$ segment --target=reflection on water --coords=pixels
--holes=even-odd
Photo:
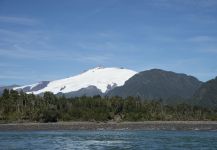
[[[139,150],[138,149],[194,149],[196,150],[201,149],[217,149],[217,132],[207,131],[49,131],[43,132],[34,131],[30,132],[0,132],[0,149],[30,149],[34,150],[49,149],[62,149],[66,150],[71,149],[131,149]]]

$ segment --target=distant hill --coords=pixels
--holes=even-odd
[[[88,86],[87,88],[83,88],[77,91],[73,92],[65,93],[61,93],[61,92],[56,95],[60,95],[59,96],[63,95],[68,98],[73,97],[89,96],[91,97],[97,95],[103,96],[103,93],[95,86]]]
[[[196,98],[201,105],[204,105],[212,107],[216,107],[217,105],[217,76],[216,78],[208,81],[202,84],[200,88],[195,92],[194,97],[195,98]]]
[[[149,70],[141,72],[135,75],[128,80],[127,80],[123,86],[117,87],[112,90],[108,92],[108,96],[119,96],[123,97],[132,96],[138,96],[142,98],[151,99],[160,98],[164,99],[173,98],[191,98],[195,92],[200,86],[203,83],[194,77],[183,74],[175,73],[170,71],[166,71],[158,69],[151,69],[153,70]]]

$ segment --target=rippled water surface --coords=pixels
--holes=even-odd
[[[142,149],[170,149],[174,150],[179,149],[193,149],[197,150],[200,149],[204,149],[211,150],[209,149],[217,150],[217,132],[213,131],[48,131],[44,132],[34,131],[29,132],[0,132],[0,149],[6,150],[9,149],[18,149],[22,150],[25,149],[40,150],[44,149],[48,150],[57,149],[66,149],[64,150],[73,149],[83,149],[81,150],[90,149],[133,149],[137,150]]]

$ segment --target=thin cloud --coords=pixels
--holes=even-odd
[[[62,53],[61,51],[35,50],[24,49],[19,47],[19,49],[17,46],[17,49],[0,49],[0,56],[12,58],[21,59],[41,60],[51,60],[52,57],[52,61],[55,60],[68,61],[87,62],[102,63],[107,61],[111,58],[109,55],[101,54],[87,54],[76,52],[70,52]]]
[[[39,24],[39,21],[35,19],[24,17],[9,16],[0,16],[0,22],[9,23],[15,24],[26,25],[32,25],[30,26],[34,25]]]
[[[14,49],[0,49],[0,56],[8,57],[12,58],[23,59],[27,59],[42,60],[50,58],[52,58],[52,60],[57,60],[68,59],[73,56],[69,56],[69,55],[56,51],[41,50],[37,50],[25,49],[24,48],[16,46]]]
[[[27,76],[23,76],[11,75],[0,75],[0,79],[29,79],[27,78],[25,77]]]
[[[217,1],[215,0],[183,0],[185,1],[181,0],[157,0],[155,1],[149,1],[149,4],[156,6],[160,6],[163,7],[161,6],[170,7],[174,7],[175,5],[175,8],[179,6],[179,7],[181,6],[177,4],[180,4],[184,6],[193,6],[197,7],[210,8],[215,8],[217,5]]]
[[[193,42],[217,42],[217,38],[216,37],[206,36],[197,36],[193,37],[189,39],[188,40],[188,41]]]
[[[0,64],[0,68],[11,67],[22,67],[22,66],[17,64],[7,63],[1,62]]]
[[[85,56],[81,56],[77,58],[77,61],[84,62],[90,62],[99,63],[103,63],[110,60],[111,58],[111,56],[107,55],[89,55]]]
[[[201,52],[215,54],[217,54],[217,47],[215,48],[205,48],[201,50]]]
[[[21,70],[23,71],[17,70],[18,71],[12,70],[6,70],[2,72],[1,71],[0,78],[0,82],[5,80],[25,80],[29,83],[26,84],[42,81],[50,81],[58,79],[62,76],[61,75],[53,74],[42,74],[39,72],[35,70],[32,70],[32,68],[26,68],[26,70]]]
[[[106,43],[106,45],[99,44],[90,45],[85,42],[84,42],[78,46],[81,48],[86,49],[93,48],[91,54],[89,54],[89,51],[83,50],[85,51],[80,51],[80,49],[72,48],[65,50],[67,49],[61,50],[65,47],[54,47],[52,44],[52,39],[47,31],[37,31],[39,30],[34,31],[30,30],[21,32],[8,30],[4,29],[0,29],[0,35],[1,35],[6,38],[0,40],[0,56],[3,57],[14,58],[19,59],[44,60],[52,60],[71,61],[84,62],[101,63],[106,61],[111,58],[104,52],[103,53],[97,50],[97,49],[101,49],[106,46],[107,48],[111,48],[113,46],[109,43]]]

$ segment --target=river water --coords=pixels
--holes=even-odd
[[[200,149],[215,150],[217,149],[217,131],[138,131],[120,130],[115,131],[38,131],[0,132],[0,149],[5,150],[18,150],[48,150],[59,149],[64,150],[77,149],[81,150],[90,149],[112,149],[116,150],[121,149],[132,149],[136,150],[145,149],[152,149],[156,150],[165,149],[165,150],[169,149],[174,150],[193,149],[198,150]]]

